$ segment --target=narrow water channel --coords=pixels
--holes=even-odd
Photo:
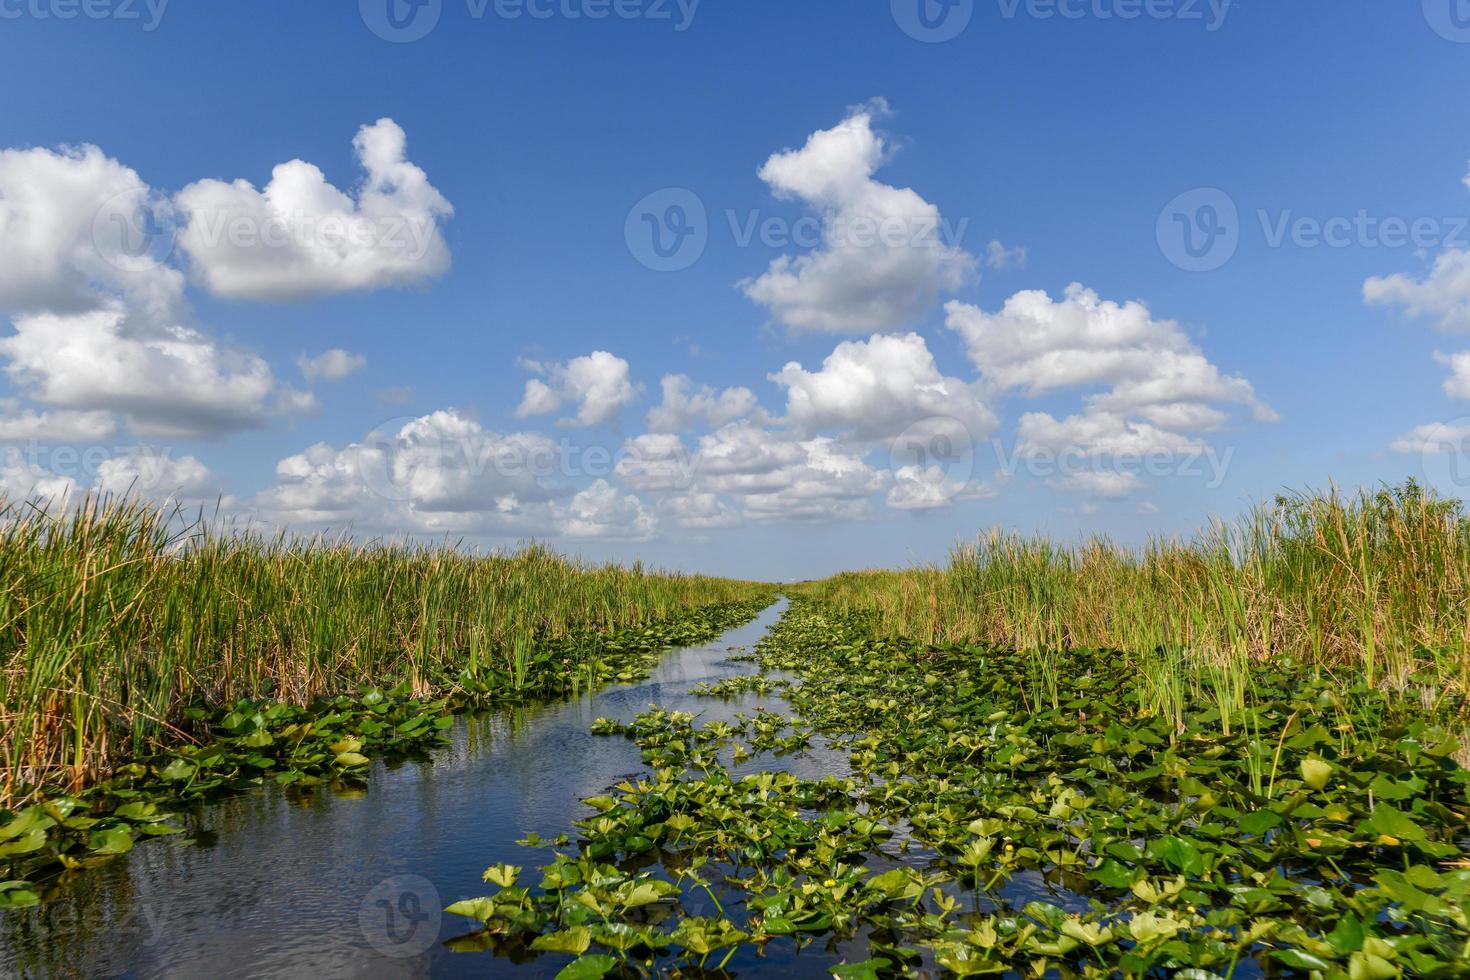
[[[695,685],[757,670],[754,664],[731,659],[754,644],[785,610],[784,599],[749,624],[704,645],[669,652],[646,682],[610,688],[575,701],[460,719],[448,734],[452,742],[424,761],[375,762],[366,790],[346,795],[321,786],[305,794],[270,786],[198,809],[185,818],[189,834],[152,841],[100,868],[70,875],[43,906],[0,916],[0,977],[293,977],[552,976],[566,958],[551,956],[518,965],[489,953],[455,953],[446,942],[469,931],[468,921],[439,914],[447,903],[495,891],[479,877],[490,863],[536,864],[548,855],[514,843],[530,831],[552,838],[592,812],[579,801],[646,769],[632,741],[589,734],[597,716],[629,721],[652,705],[696,713],[701,724],[763,709],[789,711],[779,697],[750,694],[724,701],[690,694]],[[846,755],[816,746],[802,755],[748,761],[751,768],[782,768],[807,778],[846,774]],[[774,950],[760,972],[825,976],[828,958],[815,948],[799,955]]]

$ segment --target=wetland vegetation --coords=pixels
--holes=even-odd
[[[1470,777],[1465,762],[1470,629],[1470,526],[1458,506],[1410,485],[1373,493],[1292,495],[1188,542],[1160,542],[1135,551],[1096,541],[1073,547],[997,533],[958,549],[944,567],[852,573],[788,588],[785,611],[734,670],[667,691],[671,702],[588,722],[591,734],[636,748],[641,770],[597,772],[574,827],[504,826],[523,857],[490,864],[477,891],[448,893],[443,948],[469,973],[527,970],[566,978],[744,974],[1281,977],[1464,976],[1470,969]],[[700,643],[751,618],[776,597],[772,586],[577,565],[540,550],[473,558],[442,550],[185,536],[149,510],[103,508],[57,525],[31,515],[10,525],[22,549],[9,562],[6,747],[17,789],[0,840],[12,870],[0,901],[25,906],[45,897],[35,877],[115,859],[143,837],[174,834],[171,811],[266,782],[309,793],[354,786],[373,755],[431,756],[459,707],[547,699],[643,678],[668,647]],[[215,587],[187,641],[179,633],[186,597]],[[32,790],[38,771],[64,776],[66,791]]]
[[[651,772],[590,799],[579,840],[555,846],[534,871],[500,864],[485,873],[496,889],[448,910],[482,924],[484,946],[572,957],[563,976],[693,975],[725,967],[737,952],[808,946],[842,961],[831,972],[849,978],[925,972],[967,976],[1310,975],[1328,977],[1458,976],[1470,971],[1470,776],[1464,768],[1468,527],[1458,508],[1410,486],[1371,494],[1292,496],[1189,544],[1157,543],[1138,555],[1097,541],[1075,549],[999,534],[956,552],[948,568],[852,574],[795,588],[793,606],[758,648],[758,667],[795,678],[735,677],[702,692],[712,698],[774,687],[793,711],[712,723],[655,708],[631,724],[599,723],[594,730],[635,740]],[[776,759],[820,740],[849,756],[850,773],[806,780],[782,771]]]

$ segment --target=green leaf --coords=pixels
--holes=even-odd
[[[0,828],[0,841],[7,840],[28,834],[35,830],[45,830],[54,825],[55,821],[42,807],[34,806],[22,811],[14,818]]]
[[[1111,858],[1106,858],[1095,868],[1088,873],[1087,877],[1107,887],[1117,889],[1127,889],[1132,883],[1132,871],[1126,866]]]
[[[0,856],[9,856],[32,853],[45,846],[47,838],[45,830],[37,828],[28,831],[0,845]]]
[[[1311,789],[1319,791],[1325,788],[1334,770],[1332,765],[1324,760],[1314,757],[1301,761],[1300,768],[1303,781]]]
[[[1424,841],[1428,839],[1428,835],[1409,815],[1386,804],[1379,804],[1369,819],[1362,824],[1376,833],[1410,841]]]
[[[1204,860],[1201,851],[1186,839],[1178,837],[1167,837],[1158,840],[1155,850],[1157,856],[1173,869],[1187,875],[1200,875],[1204,869]]]
[[[97,830],[90,833],[88,839],[88,846],[92,851],[102,854],[123,854],[131,850],[133,846],[133,836],[127,829],[118,827],[101,830]]]
[[[586,952],[591,943],[591,930],[585,927],[579,926],[537,937],[531,944],[532,950],[552,952],[567,953],[578,956]]]
[[[1328,972],[1333,969],[1333,963],[1300,949],[1273,950],[1269,955],[1278,961],[1288,966],[1303,970]]]
[[[264,729],[258,729],[240,739],[240,744],[247,747],[254,748],[260,748],[272,745],[273,739],[269,732]]]
[[[192,777],[197,771],[197,766],[183,758],[175,758],[159,771],[160,778],[166,781],[183,781]]]
[[[460,916],[484,923],[491,921],[495,916],[495,901],[490,898],[482,897],[473,899],[459,901],[447,906],[444,911],[449,914]]]
[[[570,963],[557,973],[555,980],[598,980],[616,967],[618,960],[611,955],[601,954],[583,956]]]
[[[1338,955],[1346,955],[1362,948],[1365,932],[1363,924],[1358,918],[1348,915],[1340,919],[1333,929],[1327,933],[1323,937]]]
[[[482,876],[484,881],[496,884],[504,888],[509,888],[513,886],[522,870],[520,867],[508,864],[497,864],[486,869]]]
[[[892,960],[880,957],[856,963],[835,965],[829,968],[831,973],[839,980],[878,980],[881,971],[891,966]]]
[[[1239,820],[1239,827],[1249,835],[1260,836],[1283,823],[1281,815],[1271,810],[1258,810],[1247,814]]]

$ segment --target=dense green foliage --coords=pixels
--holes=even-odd
[[[521,955],[536,951],[573,957],[565,977],[668,973],[721,965],[742,947],[866,937],[870,958],[835,968],[841,977],[873,977],[937,966],[958,975],[1168,976],[1183,967],[1225,977],[1254,962],[1279,973],[1351,978],[1463,975],[1470,960],[1470,874],[1463,848],[1470,831],[1470,775],[1452,761],[1458,743],[1434,716],[1357,678],[1341,680],[1278,666],[1256,670],[1237,704],[1182,691],[1176,714],[1161,714],[1137,682],[1129,659],[1106,651],[1073,650],[1056,669],[1038,656],[989,647],[917,645],[875,637],[873,625],[808,601],[796,603],[758,649],[761,667],[797,673],[800,682],[774,681],[796,713],[792,719],[765,712],[699,727],[691,715],[654,710],[627,726],[601,721],[595,730],[636,739],[654,773],[593,798],[575,850],[560,847],[534,880],[506,865],[485,873],[501,890],[449,909],[485,925],[463,944]],[[852,773],[800,780],[764,753],[795,751],[819,738],[846,749]],[[717,697],[764,683],[728,681],[706,692]],[[767,771],[736,773],[733,761],[748,754]]]
[[[298,706],[278,701],[241,700],[227,706],[186,708],[185,719],[199,736],[199,744],[181,744],[120,766],[111,778],[74,794],[54,795],[15,811],[0,811],[0,855],[13,873],[0,883],[0,908],[33,905],[42,899],[44,878],[52,872],[85,868],[129,851],[137,839],[185,832],[174,819],[178,811],[228,793],[256,788],[268,780],[297,793],[329,782],[336,792],[352,792],[363,781],[373,756],[421,753],[444,743],[441,733],[453,723],[452,709],[484,704],[480,695],[459,691],[454,697],[428,701],[414,699],[407,684],[388,692],[372,686],[355,697],[339,695]],[[669,621],[602,634],[588,634],[555,641],[547,652],[556,684],[540,684],[538,695],[574,694],[579,687],[642,678],[669,647],[706,641],[751,619],[767,601],[761,598],[689,611]],[[562,664],[581,663],[579,676]]]
[[[1347,670],[1374,686],[1389,686],[1429,698],[1470,693],[1470,525],[1457,502],[1440,499],[1413,484],[1349,497],[1334,493],[1286,495],[1232,524],[1217,524],[1190,542],[1160,539],[1137,551],[1100,539],[1069,548],[1043,538],[996,532],[955,550],[945,567],[848,573],[803,589],[844,611],[863,613],[877,635],[992,645],[1032,652],[1100,648],[1124,651],[1167,698],[1167,685],[1193,686],[1219,670],[1238,673],[1250,663],[1289,661]]]
[[[420,699],[468,692],[506,697],[543,696],[593,672],[591,648],[568,638],[668,621],[693,608],[751,599],[769,591],[757,584],[573,562],[534,546],[513,554],[470,555],[451,547],[394,546],[272,539],[180,521],[177,515],[136,502],[92,500],[60,517],[17,506],[0,513],[0,802],[28,799],[44,788],[79,789],[134,757],[196,737],[187,709],[264,698],[299,706],[370,684],[391,687],[403,683]]]

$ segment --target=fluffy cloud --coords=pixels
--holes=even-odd
[[[701,439],[695,462],[695,492],[717,494],[732,498],[746,518],[761,521],[826,521],[841,518],[859,518],[869,514],[869,498],[887,488],[890,478],[886,471],[871,467],[861,456],[831,438],[798,439],[748,423],[733,423]]]
[[[77,443],[92,442],[112,437],[117,429],[115,418],[109,412],[87,411],[38,411],[22,408],[17,399],[0,399],[0,443],[29,442]]]
[[[338,449],[324,443],[282,460],[277,466],[277,484],[257,497],[255,507],[275,523],[312,526],[353,524],[368,529],[385,531],[516,533],[544,530],[561,457],[557,445],[545,437],[529,434],[502,435],[455,411],[438,411]]]
[[[933,306],[942,292],[957,289],[973,276],[977,260],[961,249],[945,242],[939,210],[912,190],[890,186],[873,179],[887,156],[884,141],[873,129],[874,117],[887,109],[881,101],[856,110],[834,128],[813,133],[804,147],[771,156],[758,173],[779,197],[799,200],[821,216],[823,244],[805,255],[778,257],[763,275],[740,283],[747,297],[769,308],[776,321],[796,331],[863,332],[895,329],[911,324]]]
[[[741,519],[717,494],[709,492],[692,492],[668,498],[662,503],[662,509],[672,516],[678,525],[685,528],[702,530],[734,526],[740,523]]]
[[[1448,397],[1459,400],[1470,400],[1470,350],[1448,354],[1435,352],[1434,356],[1436,361],[1451,368],[1451,376],[1443,382],[1443,389]]]
[[[47,509],[64,506],[78,497],[79,490],[77,482],[69,476],[55,474],[38,465],[13,447],[0,450],[0,500],[7,502],[26,501],[46,505]]]
[[[319,380],[333,382],[342,380],[365,367],[367,362],[365,357],[339,348],[333,348],[313,357],[303,354],[299,356],[296,363],[304,378],[309,382]]]
[[[214,294],[234,299],[290,301],[350,292],[420,284],[443,275],[450,266],[450,254],[439,225],[454,213],[451,204],[431,185],[424,171],[406,159],[406,134],[395,122],[386,118],[361,128],[352,142],[365,177],[354,196],[331,185],[317,166],[297,159],[276,166],[263,192],[245,180],[204,180],[185,187],[175,199],[185,223],[178,240],[201,284]]]
[[[934,510],[952,506],[956,501],[992,498],[999,493],[994,487],[960,478],[942,465],[906,465],[893,470],[893,484],[886,497],[887,506],[896,510]],[[968,478],[968,472],[961,474]]]
[[[311,397],[278,384],[266,362],[253,353],[222,347],[194,329],[183,326],[137,327],[117,305],[92,312],[72,315],[38,314],[15,318],[15,334],[0,340],[0,354],[8,359],[3,371],[27,396],[44,405],[69,410],[110,412],[124,415],[139,434],[168,437],[213,436],[263,425],[271,415],[304,413],[315,407]]]
[[[186,502],[199,502],[216,498],[220,491],[219,479],[201,462],[190,454],[174,459],[168,451],[150,447],[140,446],[104,461],[99,465],[95,487],[105,493],[120,495],[135,495]]]
[[[1366,302],[1377,305],[1402,306],[1410,317],[1433,317],[1437,329],[1446,333],[1461,333],[1470,330],[1470,250],[1446,249],[1437,256],[1428,275],[1423,280],[1404,274],[1370,278],[1363,285],[1363,295]]]
[[[128,308],[155,321],[176,318],[182,303],[183,277],[178,271],[160,263],[155,249],[167,246],[168,203],[151,190],[133,170],[110,158],[93,145],[56,152],[44,149],[0,150],[0,310],[23,313],[50,312],[69,315],[93,311],[122,297]]]
[[[942,374],[922,337],[909,333],[840,343],[815,371],[793,362],[768,377],[787,391],[786,413],[777,418],[759,407],[748,389],[695,389],[687,378],[673,374],[664,379],[665,402],[647,419],[654,431],[624,441],[614,475],[626,487],[655,496],[658,510],[680,527],[695,529],[726,527],[744,522],[825,521],[870,517],[875,498],[895,510],[928,510],[995,494],[993,488],[971,481],[975,443],[996,429],[996,418],[978,396],[977,386]],[[696,440],[692,451],[679,434],[710,423],[716,428]]]
[[[1446,248],[1436,257],[1428,274],[1422,280],[1402,273],[1368,279],[1363,286],[1364,301],[1371,304],[1403,307],[1408,317],[1431,318],[1436,329],[1447,334],[1470,332],[1470,250]],[[1462,451],[1465,432],[1452,425],[1433,423],[1419,426],[1393,442],[1391,448],[1398,452],[1421,454]],[[1453,399],[1470,399],[1470,351],[1447,354],[1435,352],[1435,360],[1451,368],[1451,376],[1441,385],[1447,396]],[[1463,182],[1470,188],[1470,175]]]
[[[653,536],[658,526],[657,516],[649,511],[636,496],[621,493],[606,481],[599,479],[586,489],[576,494],[564,511],[558,513],[558,524],[561,532],[572,538],[595,538],[631,540],[645,540]]]
[[[900,336],[875,335],[868,340],[839,343],[817,372],[809,372],[793,361],[768,378],[787,389],[787,422],[808,435],[839,428],[858,440],[891,439],[923,420],[940,416],[957,420],[975,441],[989,435],[997,427],[994,415],[980,400],[973,385],[941,374],[923,338],[913,333]]]
[[[718,390],[706,385],[695,388],[691,379],[684,375],[666,375],[661,379],[662,403],[647,414],[645,424],[652,431],[658,433],[676,433],[687,432],[698,426],[718,427],[741,418],[764,422],[766,416],[752,391],[744,387],[734,387]]]
[[[272,523],[300,528],[347,527],[376,532],[433,534],[454,533],[498,537],[559,534],[570,538],[633,541],[650,539],[658,529],[658,515],[638,498],[600,478],[578,492],[564,487],[558,476],[565,467],[560,446],[542,435],[497,433],[456,411],[438,411],[340,448],[321,443],[278,463],[276,485],[256,497],[254,509]]]
[[[1090,388],[1082,412],[1060,419],[1046,413],[1027,413],[1020,421],[1018,439],[1021,454],[1076,454],[1092,458],[1095,464],[1147,455],[1197,453],[1208,448],[1200,435],[1221,427],[1231,416],[1219,406],[1240,406],[1254,421],[1274,421],[1277,417],[1244,378],[1224,374],[1212,364],[1174,321],[1155,319],[1143,303],[1102,301],[1096,293],[1074,283],[1060,302],[1037,290],[1017,293],[995,314],[962,303],[948,304],[948,326],[960,335],[985,384],[997,390],[1036,396],[1071,388]],[[1142,487],[1136,474],[1111,467],[1105,472],[1070,474],[1057,482],[1070,489],[1114,498]]]
[[[993,240],[988,243],[983,260],[986,266],[997,270],[1016,269],[1021,269],[1025,267],[1028,259],[1028,249],[1023,246],[1011,248],[1006,246],[998,240]]]
[[[1391,445],[1392,450],[1400,453],[1426,456],[1445,454],[1451,454],[1463,457],[1470,454],[1470,425],[1447,423],[1432,423],[1419,426],[1394,441]]]
[[[679,436],[671,433],[647,433],[628,440],[623,444],[622,453],[615,466],[615,474],[624,484],[641,491],[670,491],[687,489],[693,481],[695,460]]]
[[[564,403],[575,403],[577,407],[575,418],[561,419],[560,424],[585,426],[604,425],[615,420],[622,408],[638,398],[639,390],[630,380],[630,366],[627,361],[605,351],[595,351],[589,355],[575,358],[564,364],[527,361],[523,365],[547,380],[533,379],[527,382],[523,399],[516,412],[518,419],[557,412]]]

